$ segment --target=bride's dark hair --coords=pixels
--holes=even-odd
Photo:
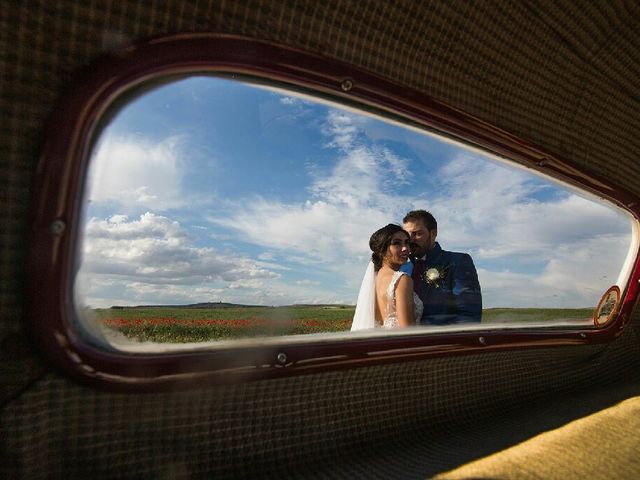
[[[374,268],[376,272],[382,267],[384,255],[391,243],[393,235],[399,232],[404,232],[409,239],[409,234],[400,226],[396,224],[389,224],[378,230],[372,234],[369,241],[369,245],[372,252],[371,259],[374,265]]]

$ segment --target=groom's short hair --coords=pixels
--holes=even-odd
[[[415,222],[419,220],[423,222],[427,229],[431,231],[432,230],[437,229],[437,222],[434,216],[430,212],[420,209],[422,210],[414,210],[407,213],[403,219],[403,223],[411,222]]]

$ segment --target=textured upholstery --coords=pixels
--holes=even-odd
[[[534,423],[526,413],[541,403],[594,401],[594,412],[610,403],[597,387],[614,391],[623,379],[635,380],[640,346],[636,334],[640,317],[635,311],[632,327],[607,346],[570,347],[460,356],[165,394],[115,394],[83,387],[54,372],[29,345],[26,334],[25,263],[31,181],[41,148],[43,129],[57,99],[80,70],[111,48],[141,39],[180,32],[231,33],[284,43],[362,67],[450,104],[640,194],[640,104],[640,39],[637,34],[640,2],[382,1],[335,0],[261,1],[114,1],[37,0],[2,3],[0,10],[0,226],[0,400],[0,466],[9,478],[93,477],[178,478],[247,477],[424,478],[526,440],[528,436],[563,424]],[[557,436],[541,438],[541,455],[554,446]],[[637,401],[615,407],[624,415],[634,415]],[[579,418],[585,411],[565,409],[564,422]],[[496,470],[491,463],[489,473],[512,475],[529,470]],[[594,425],[610,418],[607,410],[589,420]],[[619,402],[639,393],[621,388]],[[482,473],[475,466],[460,475]],[[574,429],[563,438],[574,440]]]
[[[556,429],[541,434],[506,450],[476,461],[435,477],[439,479],[490,478],[536,478],[555,479],[578,478],[636,478],[640,469],[640,459],[637,454],[637,433],[640,428],[640,397],[634,396],[613,406],[571,422]]]

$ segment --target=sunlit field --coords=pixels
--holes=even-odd
[[[118,330],[127,337],[143,341],[168,342],[195,342],[220,339],[224,339],[331,332],[349,330],[354,312],[354,306],[295,306],[271,307],[231,306],[233,307],[198,308],[163,307],[132,307],[101,309],[94,310],[98,319],[106,326]]]
[[[575,308],[573,309],[555,308],[492,308],[483,310],[482,317],[482,323],[517,323],[517,324],[529,322],[552,322],[569,321],[573,323],[583,322],[588,324],[593,322],[592,318],[595,308]]]
[[[184,307],[118,307],[94,310],[97,318],[105,327],[119,331],[128,338],[140,341],[169,342],[197,342],[221,339],[226,339],[346,331],[350,329],[355,307],[338,305],[324,306],[295,306],[267,307],[237,306],[206,308]],[[580,321],[589,322],[594,309],[521,309],[495,308],[483,310],[482,323],[503,323],[550,322],[559,320]]]

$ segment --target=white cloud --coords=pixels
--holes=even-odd
[[[348,151],[354,148],[358,134],[362,132],[359,126],[363,123],[363,119],[359,116],[354,115],[346,112],[335,110],[330,110],[326,121],[323,127],[323,134],[330,138],[326,146],[328,147],[341,148]]]
[[[205,302],[225,302],[243,304],[265,305],[314,304],[347,304],[353,302],[352,296],[339,294],[336,290],[322,286],[312,282],[287,282],[280,279],[260,280],[250,278],[230,283],[223,286],[167,284],[159,284],[131,281],[126,277],[99,276],[82,274],[78,277],[77,288],[80,294],[79,298],[86,298],[91,307],[109,307],[115,305],[140,305],[185,304]]]
[[[408,199],[400,197],[394,192],[397,185],[403,183],[407,174],[407,162],[383,147],[360,145],[354,140],[359,131],[356,116],[331,110],[328,116],[324,131],[333,138],[331,144],[340,150],[334,167],[327,173],[316,175],[310,188],[311,198],[304,203],[290,204],[258,198],[243,203],[243,209],[237,205],[230,209],[232,213],[209,218],[213,223],[237,232],[247,242],[286,253],[288,261],[299,257],[302,263],[316,262],[323,264],[329,269],[337,270],[355,260],[364,265],[369,255],[368,240],[372,232],[386,224],[397,220],[408,207]]]
[[[585,199],[567,190],[566,194],[546,200],[532,200],[529,195],[535,192],[542,193],[540,183],[532,181],[532,177],[521,171],[511,169],[468,155],[460,155],[438,173],[438,178],[450,178],[444,194],[432,199],[431,204],[439,224],[439,236],[451,248],[474,248],[479,256],[487,259],[524,254],[543,254],[565,243],[611,234],[626,236],[630,233],[629,220],[607,207]]]
[[[555,249],[549,251],[541,258],[546,262],[540,274],[510,272],[506,270],[497,270],[477,269],[483,293],[484,306],[497,307],[515,307],[519,306],[568,308],[573,307],[594,307],[605,290],[617,281],[617,275],[628,246],[628,240],[620,236],[604,236],[575,242],[557,245]]]
[[[210,218],[214,223],[242,233],[244,241],[281,252],[289,261],[298,257],[304,264],[314,260],[321,263],[335,263],[343,261],[350,256],[359,254],[368,249],[368,236],[380,225],[387,221],[388,216],[383,212],[371,211],[369,215],[362,215],[362,210],[350,210],[339,204],[328,203],[322,200],[298,205],[291,205],[258,199],[252,203],[245,211],[239,210],[233,218],[222,217]]]
[[[128,284],[127,295],[135,301],[149,298],[149,293],[163,291],[163,299],[182,298],[193,298],[193,288],[210,284],[229,285],[239,281],[275,280],[281,276],[251,259],[232,252],[221,252],[209,247],[196,247],[191,237],[184,232],[179,223],[166,217],[147,212],[137,219],[129,220],[125,215],[115,215],[107,219],[90,218],[85,229],[82,270],[79,275],[87,282],[112,286],[111,291],[124,283]],[[94,304],[96,300],[90,296],[97,290],[89,286],[87,303]],[[112,295],[103,293],[102,296],[116,298]],[[158,298],[148,302],[158,303]],[[211,301],[201,298],[197,301]]]
[[[607,287],[615,283],[629,246],[631,229],[629,219],[607,207],[579,196],[571,191],[545,199],[542,184],[520,170],[511,169],[464,153],[457,157],[438,173],[439,178],[448,178],[444,192],[431,200],[431,208],[438,220],[438,238],[444,248],[471,252],[478,267],[485,306],[549,306],[560,307],[593,306]],[[538,194],[537,200],[531,199],[531,194]]]
[[[280,96],[279,101],[282,105],[301,107],[299,106],[312,106],[314,102],[311,102],[300,97]]]
[[[133,136],[127,137],[107,136],[99,145],[91,164],[92,165],[89,177],[89,197],[92,202],[113,202],[121,207],[129,206],[159,210],[164,210],[185,204],[185,200],[181,195],[182,167],[181,169],[180,137],[174,136],[157,143],[145,138]]]

